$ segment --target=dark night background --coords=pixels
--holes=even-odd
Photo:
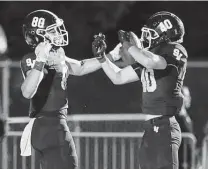
[[[4,27],[7,34],[10,49],[9,52],[9,57],[15,60],[18,60],[29,50],[26,45],[22,36],[22,23],[25,16],[32,11],[38,9],[45,9],[50,10],[55,13],[60,17],[64,19],[67,28],[70,34],[71,42],[69,46],[65,48],[69,56],[78,59],[87,58],[91,56],[91,43],[93,35],[101,31],[107,35],[109,50],[117,43],[117,36],[116,31],[120,29],[128,30],[132,30],[140,34],[140,30],[149,16],[158,11],[165,10],[175,13],[181,18],[184,23],[186,30],[186,34],[184,42],[184,45],[187,49],[189,54],[189,58],[196,59],[206,56],[208,53],[207,48],[208,30],[208,21],[207,17],[208,11],[208,2],[186,2],[188,1],[180,2],[175,1],[170,2],[166,1],[160,2],[131,2],[108,1],[94,2],[54,2],[48,1],[42,2],[38,1],[34,2],[17,2],[0,2],[0,22]]]
[[[7,55],[11,60],[19,61],[23,55],[30,51],[26,44],[22,35],[22,25],[24,17],[33,10],[40,9],[47,9],[57,14],[60,18],[64,19],[66,28],[69,32],[71,42],[65,49],[68,56],[79,60],[92,57],[91,44],[94,34],[101,32],[105,33],[108,41],[108,50],[111,50],[118,43],[117,34],[118,29],[131,30],[140,35],[140,30],[149,16],[159,11],[164,10],[171,12],[179,16],[184,23],[186,32],[184,39],[184,45],[188,52],[189,56],[189,60],[208,60],[207,40],[208,38],[208,2],[197,2],[187,1],[181,2],[177,1],[173,2],[168,1],[154,2],[145,1],[139,2],[128,1],[84,2],[52,2],[48,1],[44,2],[11,2],[0,2],[0,22],[5,30],[8,40],[8,45],[9,49]],[[82,77],[69,77],[69,109],[72,114],[81,113],[85,114],[92,113],[137,113],[141,112],[140,106],[141,100],[141,86],[139,82],[134,83],[121,86],[114,86],[104,74],[102,70],[96,72]],[[190,110],[190,115],[193,120],[196,135],[199,140],[203,138],[203,133],[202,129],[208,117],[207,112],[208,108],[207,101],[207,92],[208,80],[206,80],[208,70],[203,68],[196,69],[188,68],[186,77],[185,84],[189,86],[192,94],[192,107]],[[11,72],[10,111],[11,116],[27,116],[28,106],[28,101],[21,96],[20,86],[23,80],[19,69],[13,68]],[[26,106],[19,106],[24,104]]]

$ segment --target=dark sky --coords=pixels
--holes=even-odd
[[[55,2],[46,1],[44,2],[38,1],[34,2],[26,1],[16,2],[9,1],[7,2],[0,2],[0,23],[4,26],[9,42],[9,57],[18,61],[29,49],[25,43],[22,34],[22,23],[25,16],[32,11],[38,9],[45,9],[50,10],[55,13],[60,17],[64,19],[67,28],[69,32],[71,41],[70,45],[65,48],[66,52],[70,57],[78,59],[88,58],[92,56],[91,49],[91,44],[93,35],[101,31],[106,34],[108,42],[108,50],[111,50],[118,41],[117,38],[117,30],[122,29],[136,31],[140,37],[140,30],[146,19],[154,13],[163,10],[169,11],[179,16],[185,24],[186,34],[184,41],[184,45],[187,49],[190,59],[207,59],[208,53],[207,49],[208,29],[208,2],[176,1],[166,1],[156,2],[152,1],[132,2],[114,2],[110,1],[84,2],[72,2],[68,1],[62,2],[61,1]]]

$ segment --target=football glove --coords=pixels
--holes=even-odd
[[[55,50],[51,50],[50,54],[48,58],[47,65],[51,68],[56,70],[56,72],[58,72],[62,73],[63,72],[63,68],[64,70],[66,66],[67,68],[65,61],[65,57],[66,57],[64,49],[61,47]]]
[[[136,34],[130,31],[131,32],[125,32],[127,31],[120,30],[119,32],[118,30],[118,35],[119,41],[123,44],[124,42],[128,42],[132,45],[136,46],[141,49],[142,49],[142,44],[140,40],[136,35]]]
[[[42,42],[40,43],[39,43],[35,49],[36,59],[36,61],[47,63],[46,62],[49,56],[49,53],[52,47],[52,45],[46,42]]]
[[[57,49],[51,50],[47,61],[47,65],[52,66],[62,64],[66,63],[65,62],[65,57],[66,57],[64,49],[61,47],[60,47]]]
[[[141,41],[136,35],[136,34],[130,31],[129,33],[130,37],[130,43],[135,46],[136,46],[141,49],[143,48],[142,45]]]
[[[97,57],[104,57],[105,55],[105,51],[107,47],[105,40],[105,35],[101,33],[98,33],[100,34],[94,36],[94,41],[92,43],[92,51],[94,56]]]
[[[119,30],[118,33],[118,38],[122,45],[124,42],[125,41],[130,42],[130,36],[129,32],[123,31],[124,30]]]

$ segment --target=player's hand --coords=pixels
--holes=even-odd
[[[65,57],[66,57],[64,49],[61,47],[56,50],[52,50],[51,49],[50,54],[48,58],[47,65],[49,65],[50,68],[54,68],[57,72],[62,72],[63,66],[64,68],[66,64],[65,61]]]
[[[121,59],[122,56],[118,53],[120,53],[120,48],[121,50],[122,44],[120,43],[118,44],[117,44],[115,48],[111,51],[109,53],[111,56],[113,60],[113,61],[117,61],[117,60]]]
[[[141,49],[143,48],[142,45],[141,41],[137,36],[136,34],[130,31],[129,33],[130,37],[130,43],[135,46]]]
[[[51,66],[55,65],[64,64],[65,62],[65,57],[66,57],[64,49],[61,47],[57,48],[59,49],[54,49],[50,51],[50,54],[48,58],[47,65]]]
[[[128,50],[131,46],[135,46],[133,45],[129,42],[125,41],[122,46],[123,50],[129,51]]]
[[[118,38],[121,43],[122,44],[127,41],[128,42],[130,42],[130,36],[129,32],[121,30],[119,30],[118,33]]]
[[[52,45],[47,42],[42,42],[40,43],[39,43],[35,49],[36,59],[36,61],[47,63],[45,62],[48,60],[50,49],[51,51]]]
[[[131,32],[128,32],[121,30],[119,31],[118,32],[118,36],[119,40],[122,44],[125,49],[127,49],[132,46],[135,46],[141,49],[142,49],[142,45],[140,40],[136,35],[136,34],[130,31]]]
[[[98,33],[100,34],[94,36],[94,41],[92,43],[92,51],[94,56],[97,57],[104,57],[105,55],[105,51],[107,47],[105,40],[105,35],[101,33]]]
[[[120,30],[118,32],[118,36],[120,43],[121,41],[122,47],[125,49],[123,50],[128,50],[128,48],[134,45],[134,43],[133,45],[130,41],[130,33],[126,31]]]

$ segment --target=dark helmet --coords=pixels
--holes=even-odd
[[[29,46],[33,48],[35,47],[41,42],[47,41],[55,46],[64,46],[68,45],[68,33],[66,30],[62,19],[58,18],[55,14],[47,10],[37,10],[28,14],[25,19],[23,26],[23,34],[26,42]]]
[[[174,42],[182,43],[183,41],[183,37],[185,33],[185,31],[183,23],[180,18],[179,18],[175,15],[172,13],[164,11],[160,11],[162,12],[158,12],[153,15],[148,19],[146,25],[140,30],[142,31],[141,40],[146,46],[144,44],[144,48],[152,48],[163,42],[169,41]]]

